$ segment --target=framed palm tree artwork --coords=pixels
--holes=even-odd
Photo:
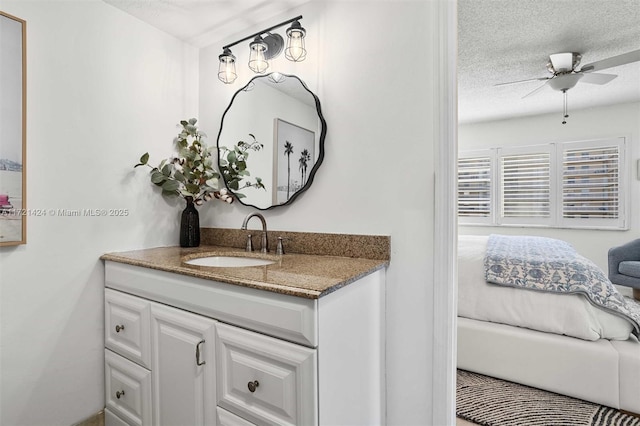
[[[275,158],[274,177],[275,182],[273,195],[275,204],[284,204],[298,191],[305,186],[309,172],[313,167],[315,160],[314,152],[315,146],[315,132],[276,117],[274,125],[274,137],[276,149],[274,149]]]

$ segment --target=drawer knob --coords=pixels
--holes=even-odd
[[[124,331],[125,327],[124,325],[116,325],[115,329],[118,334],[120,331]]]
[[[257,381],[249,382],[248,383],[248,388],[251,393],[255,392],[257,387],[259,386],[259,382],[256,380]]]
[[[121,391],[117,391],[116,394],[116,398],[119,399],[125,395],[125,391],[123,390]]]

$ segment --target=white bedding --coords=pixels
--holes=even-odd
[[[603,338],[613,340],[627,340],[632,330],[632,324],[625,319],[599,309],[590,304],[584,296],[579,294],[572,295],[543,293],[514,288],[504,287],[487,283],[484,278],[484,258],[488,236],[460,236],[458,251],[458,315],[462,317],[511,325],[580,338],[586,340],[597,340]]]

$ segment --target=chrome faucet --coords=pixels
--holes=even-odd
[[[262,224],[261,251],[263,253],[269,252],[268,244],[267,231],[267,226],[266,221],[262,214],[258,213],[252,213],[246,216],[241,227],[242,230],[247,230],[247,225],[249,220],[253,217],[257,217],[261,220]],[[246,251],[251,251],[251,246],[247,243]]]

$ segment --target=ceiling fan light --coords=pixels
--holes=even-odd
[[[285,57],[289,60],[295,62],[303,61],[306,57],[307,52],[306,52],[304,39],[306,35],[306,31],[296,19],[286,31],[287,37],[287,46],[285,49]]]
[[[554,90],[559,91],[563,91],[568,90],[574,87],[583,76],[583,74],[577,73],[573,73],[569,74],[565,74],[559,75],[555,77],[548,81],[549,86]]]
[[[219,57],[219,65],[218,76],[219,80],[226,84],[231,84],[236,80],[237,76],[235,68],[235,57],[227,47]]]
[[[262,39],[259,35],[255,37],[254,41],[250,43],[250,53],[248,65],[250,69],[256,73],[260,74],[265,72],[269,66],[265,54],[267,50],[267,45]]]

